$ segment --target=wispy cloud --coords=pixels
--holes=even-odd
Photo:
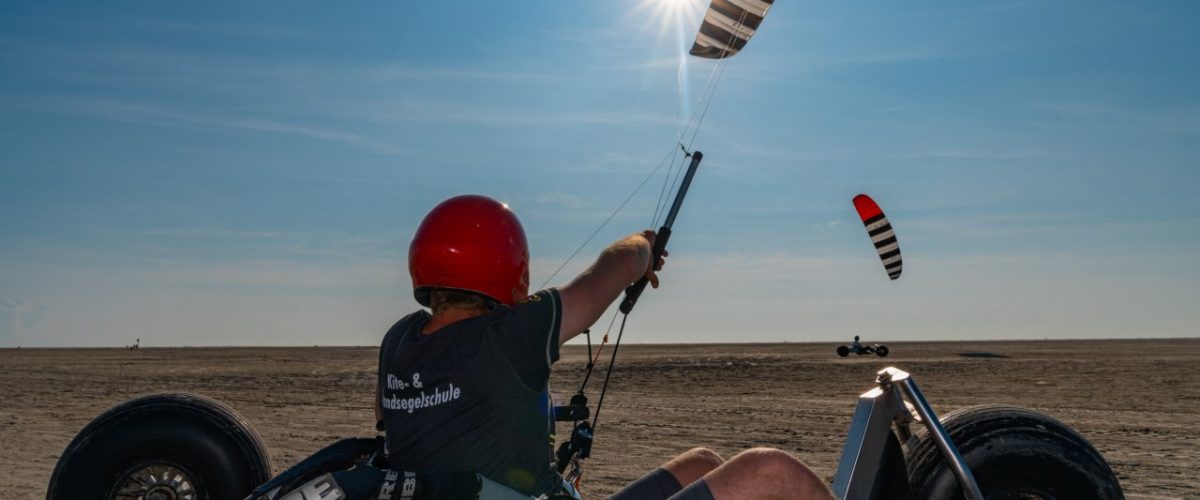
[[[43,99],[37,104],[27,105],[58,113],[97,116],[128,123],[144,125],[193,127],[241,130],[298,136],[369,149],[383,154],[399,154],[400,150],[394,145],[350,132],[313,125],[286,122],[271,118],[232,114],[221,114],[177,107],[151,104],[144,101],[127,101],[122,99],[57,96]],[[19,98],[10,95],[7,100],[14,105],[21,106]]]
[[[206,286],[237,287],[243,286],[310,289],[323,291],[352,289],[369,290],[392,287],[406,278],[407,269],[400,263],[384,259],[361,259],[353,263],[307,262],[245,259],[231,262],[180,264],[151,270],[130,276],[131,280],[154,284],[181,287]]]
[[[2,296],[0,300],[0,340],[4,340],[5,337],[14,338],[24,337],[29,329],[39,327],[45,320],[50,308],[47,305],[9,296]]]
[[[904,234],[915,234],[922,238],[936,237],[964,241],[975,239],[992,239],[1001,238],[1011,243],[1022,242],[1028,244],[1053,242],[1056,238],[1066,238],[1074,234],[1082,241],[1133,241],[1122,235],[1152,232],[1169,233],[1173,228],[1193,226],[1200,222],[1200,218],[1187,216],[1183,217],[1166,214],[1156,219],[1118,220],[1095,216],[1095,212],[1086,210],[1049,210],[1037,212],[980,213],[976,210],[958,214],[955,210],[944,210],[933,216],[909,217],[899,223],[903,226]]]
[[[277,24],[255,23],[236,23],[232,22],[214,23],[187,22],[177,19],[124,16],[110,21],[109,25],[119,24],[128,29],[143,30],[162,33],[178,34],[182,32],[200,35],[207,37],[280,40],[291,41],[314,38],[318,35],[312,31],[300,29],[294,26],[282,26]]]
[[[5,39],[5,60],[31,78],[82,89],[74,92],[9,90],[3,104],[69,114],[97,116],[134,124],[246,131],[309,138],[388,155],[402,154],[406,127],[435,125],[497,127],[528,126],[577,126],[584,127],[675,126],[670,105],[659,111],[636,107],[598,108],[563,100],[562,106],[530,105],[529,98],[503,101],[461,97],[457,93],[431,92],[427,86],[501,89],[510,87],[523,94],[539,88],[587,87],[603,69],[591,69],[587,74],[497,65],[406,63],[382,61],[332,61],[279,59],[261,60],[249,55],[212,54],[201,51],[141,45],[73,45],[67,42],[37,43]],[[177,99],[182,91],[192,97],[186,100]]]
[[[399,63],[387,63],[367,64],[354,68],[348,68],[352,73],[348,79],[369,83],[410,83],[414,81],[436,82],[463,81],[552,84],[559,83],[570,78],[567,74],[550,72],[543,70],[529,70],[511,67],[503,67],[489,68],[476,65],[426,65]]]
[[[202,238],[211,237],[260,238],[265,239],[274,239],[286,237],[292,237],[296,235],[279,231],[258,231],[211,227],[174,227],[168,228],[135,229],[131,228],[103,228],[102,232],[136,236],[196,237]]]
[[[1155,109],[1144,106],[1121,106],[1106,102],[1076,100],[1070,101],[1047,102],[1036,106],[1062,118],[1066,118],[1075,123],[1082,121],[1099,124],[1108,127],[1145,133],[1177,134],[1200,135],[1200,103],[1174,103],[1169,106]]]
[[[577,195],[563,192],[553,192],[551,193],[541,193],[534,196],[532,201],[538,204],[551,208],[560,208],[574,210],[589,208],[594,205],[594,200]]]

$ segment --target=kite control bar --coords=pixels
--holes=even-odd
[[[658,231],[652,251],[651,266],[655,265],[662,255],[671,234],[671,229],[685,196],[703,155],[700,151],[695,151],[690,154],[691,161],[676,195],[671,208],[662,225]],[[644,276],[626,289],[624,299],[618,308],[622,313],[627,314],[631,311],[648,283],[648,279]]]

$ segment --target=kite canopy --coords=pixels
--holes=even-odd
[[[714,59],[721,59],[735,55],[743,48],[761,23],[774,0],[712,0],[689,54],[700,57]]]
[[[876,249],[885,269],[890,279],[895,280],[900,276],[902,269],[902,260],[897,240],[891,225],[878,205],[868,196],[863,193],[853,198],[853,203]]]

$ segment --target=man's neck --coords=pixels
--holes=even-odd
[[[421,329],[422,334],[429,335],[435,333],[443,327],[462,320],[480,316],[487,313],[487,309],[475,308],[466,309],[458,308],[449,308],[432,314],[431,318]]]

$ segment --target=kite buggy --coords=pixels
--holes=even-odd
[[[860,337],[856,335],[853,342],[849,346],[845,345],[838,346],[836,350],[837,354],[841,357],[846,357],[850,354],[865,355],[875,354],[880,357],[885,357],[889,354],[889,350],[887,346],[882,344],[864,345],[860,343]]]

